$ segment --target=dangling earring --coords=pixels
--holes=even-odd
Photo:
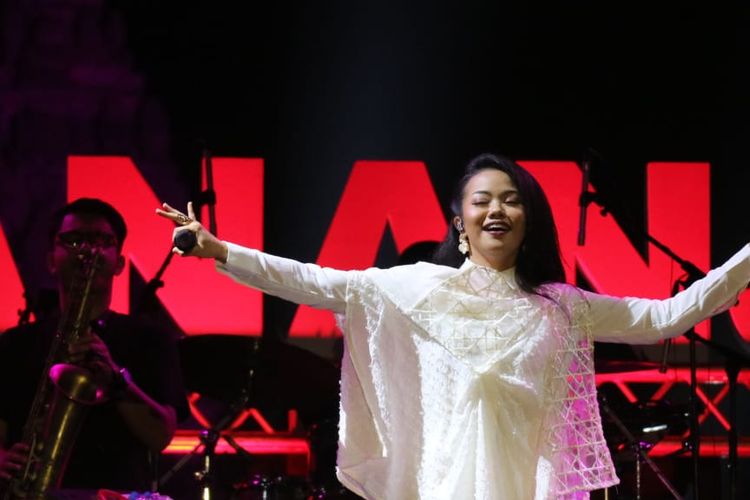
[[[459,240],[458,249],[461,254],[466,255],[470,252],[470,248],[467,235],[465,232],[463,222],[459,217],[455,217],[455,226],[459,234]]]
[[[469,244],[468,237],[465,232],[462,232],[459,236],[459,241],[458,248],[459,252],[465,255],[466,255],[470,252],[470,248]]]

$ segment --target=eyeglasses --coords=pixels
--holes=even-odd
[[[85,243],[91,248],[100,248],[104,249],[116,246],[118,242],[116,236],[110,233],[96,231],[92,232],[84,232],[74,230],[56,234],[56,242],[65,247],[72,250],[80,249]]]

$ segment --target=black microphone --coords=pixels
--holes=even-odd
[[[586,223],[587,217],[587,208],[590,201],[589,184],[590,162],[590,155],[587,151],[582,163],[582,182],[581,193],[579,197],[579,205],[580,209],[579,214],[578,246],[583,246],[585,243]]]
[[[183,252],[188,253],[195,247],[197,243],[197,239],[196,234],[192,231],[188,229],[182,229],[175,234],[173,238],[173,242],[174,246]]]

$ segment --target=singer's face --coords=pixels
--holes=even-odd
[[[462,205],[463,222],[470,246],[470,259],[477,264],[499,270],[504,270],[515,266],[517,256],[525,235],[526,223],[524,206],[517,188],[506,173],[496,169],[483,169],[471,178],[464,189]]]
[[[62,286],[67,288],[81,269],[81,257],[95,251],[100,253],[100,268],[93,283],[94,293],[109,293],[113,277],[121,272],[124,266],[124,260],[120,253],[117,237],[106,218],[94,215],[70,213],[64,217],[56,234],[54,245],[48,257],[49,270]]]

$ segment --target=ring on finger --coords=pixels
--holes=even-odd
[[[193,220],[185,214],[179,213],[177,216],[177,222],[181,224],[182,225],[187,225],[194,221]]]

